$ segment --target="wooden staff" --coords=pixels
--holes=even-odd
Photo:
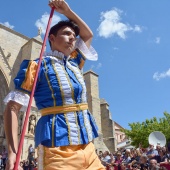
[[[19,163],[20,159],[21,153],[22,148],[25,134],[30,112],[32,101],[34,94],[37,81],[38,75],[38,74],[42,60],[42,58],[44,51],[48,34],[50,27],[50,26],[54,12],[55,7],[52,7],[47,26],[46,31],[43,42],[40,54],[38,65],[35,77],[33,86],[32,91],[31,93],[29,102],[27,110],[25,119],[22,132],[20,140],[18,149],[17,153],[16,160],[14,168],[14,170],[18,170]]]

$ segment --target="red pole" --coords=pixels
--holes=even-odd
[[[25,119],[22,132],[20,140],[17,154],[16,158],[15,167],[14,165],[14,170],[18,170],[19,163],[20,159],[21,153],[22,148],[25,134],[27,125],[28,123],[29,115],[31,108],[32,101],[34,94],[37,80],[38,76],[38,74],[42,60],[42,58],[44,51],[48,34],[54,11],[55,8],[53,7],[51,10],[51,11],[48,22],[45,35],[44,38],[41,50],[39,60],[37,69],[34,82],[32,90],[30,97],[30,98],[27,110]]]

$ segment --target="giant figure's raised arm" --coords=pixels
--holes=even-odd
[[[87,24],[74,12],[64,0],[52,0],[50,4],[48,4],[52,7],[54,6],[56,11],[62,14],[63,14],[69,19],[73,21],[79,26],[80,32],[79,34],[81,38],[85,43],[88,48],[89,48],[93,37],[93,34],[91,30]]]

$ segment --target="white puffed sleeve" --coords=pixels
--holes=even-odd
[[[21,107],[20,111],[24,111],[24,113],[27,109],[27,108],[29,101],[30,97],[29,95],[19,91],[14,91],[16,90],[12,91],[5,97],[3,101],[4,101],[5,105],[6,104],[11,100],[12,101],[14,101],[22,105],[22,109]]]
[[[78,38],[76,42],[75,48],[78,48],[83,54],[83,55],[86,59],[95,61],[98,60],[98,55],[94,48],[93,48],[91,45],[89,49],[81,38]]]

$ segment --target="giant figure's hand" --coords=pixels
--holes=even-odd
[[[14,169],[14,165],[16,160],[16,154],[13,153],[8,155],[8,160],[7,161],[5,170],[13,170]],[[18,170],[23,170],[19,165]]]
[[[60,13],[62,14],[66,14],[67,12],[71,10],[68,4],[63,0],[51,0],[49,4],[50,7],[55,7],[55,10]]]

